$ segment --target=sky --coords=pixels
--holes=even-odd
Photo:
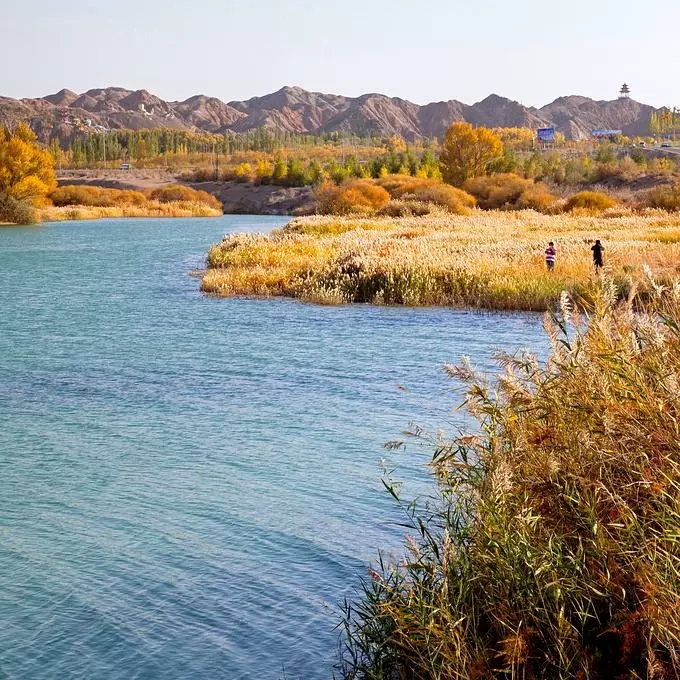
[[[43,96],[67,88],[79,93],[92,88],[114,86],[147,90],[166,100],[182,100],[201,93],[229,101],[264,95],[288,85],[351,97],[374,91],[420,103],[456,99],[471,104],[494,92],[530,106],[541,106],[562,95],[579,94],[598,99],[615,99],[622,82],[628,82],[633,99],[657,106],[680,106],[680,1],[676,0],[539,0],[213,0],[0,0],[0,95],[18,98]]]

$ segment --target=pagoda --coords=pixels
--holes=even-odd
[[[619,99],[628,99],[630,96],[630,91],[629,86],[625,83],[624,83],[621,88],[619,94]]]

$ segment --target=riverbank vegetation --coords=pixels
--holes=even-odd
[[[171,185],[143,191],[110,189],[96,186],[76,185],[67,185],[56,188],[48,197],[52,205],[43,207],[38,213],[43,221],[53,221],[71,219],[92,219],[102,217],[174,217],[215,216],[223,214],[221,203],[213,196],[205,192],[178,185]]]
[[[345,216],[316,216],[295,219],[284,228],[269,235],[231,234],[210,249],[201,287],[204,292],[220,296],[289,296],[312,302],[331,303],[367,302],[388,304],[435,305],[543,311],[553,306],[563,290],[583,296],[598,278],[592,267],[590,246],[598,237],[605,244],[605,269],[624,293],[643,278],[643,265],[651,265],[664,282],[677,274],[680,257],[680,217],[662,210],[648,210],[638,213],[621,207],[597,216],[583,210],[568,214],[546,215],[533,211],[475,211],[469,215],[457,215],[433,205],[425,217]],[[543,255],[549,241],[554,241],[558,252],[555,272],[547,272]]]
[[[20,124],[13,130],[0,126],[0,222],[29,224],[36,221],[35,207],[46,204],[48,193],[57,186],[52,158],[49,153],[38,145],[37,138],[28,125]]]
[[[170,217],[215,216],[222,214],[222,205],[215,197],[205,192],[184,186],[172,185],[141,191],[112,189],[93,186],[71,185],[57,187],[52,156],[37,143],[37,138],[27,125],[21,124],[12,131],[0,127],[0,223],[29,224],[40,221],[110,217]]]
[[[499,356],[502,373],[496,380],[475,372],[467,362],[445,370],[467,385],[466,411],[479,421],[479,431],[453,437],[416,435],[432,448],[433,496],[410,505],[399,499],[399,485],[391,479],[384,480],[390,493],[400,501],[409,533],[402,560],[379,559],[356,599],[345,606],[345,643],[341,673],[346,680],[523,678],[527,680],[639,678],[666,680],[680,676],[680,400],[680,295],[677,281],[664,288],[659,282],[648,278],[646,302],[633,305],[632,291],[624,303],[610,279],[604,279],[598,293],[587,303],[562,297],[561,311],[545,322],[553,353],[545,366],[529,354]],[[589,315],[580,317],[574,309],[585,305]]]

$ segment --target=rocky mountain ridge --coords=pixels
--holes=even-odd
[[[594,128],[620,129],[627,135],[647,134],[651,113],[657,109],[627,98],[601,102],[582,96],[561,97],[541,108],[530,107],[494,94],[472,105],[452,100],[419,105],[406,100],[374,93],[353,97],[312,92],[296,87],[285,87],[274,93],[244,101],[223,102],[216,98],[199,94],[181,102],[167,102],[145,90],[133,91],[118,87],[92,89],[81,94],[64,89],[57,93],[40,98],[18,100],[0,96],[0,121],[11,125],[23,120],[28,122],[44,141],[56,135],[63,140],[102,126],[112,129],[135,129],[166,128],[224,133],[241,133],[263,128],[284,132],[318,134],[340,132],[357,134],[398,135],[411,140],[423,137],[441,137],[453,121],[467,121],[477,126],[500,127],[536,127],[554,126],[568,138],[581,139],[588,137]]]

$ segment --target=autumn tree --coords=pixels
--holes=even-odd
[[[21,222],[29,222],[34,220],[32,207],[45,198],[56,186],[53,158],[49,152],[38,145],[37,138],[28,125],[21,123],[12,131],[6,128],[0,128],[0,221]]]
[[[523,127],[502,127],[500,128],[494,128],[493,131],[501,140],[506,150],[528,150],[532,148],[536,137],[536,133],[534,129]]]
[[[389,138],[386,145],[389,151],[393,153],[399,153],[407,151],[407,145],[405,141],[401,136],[394,135]]]
[[[9,195],[18,200],[23,200],[34,202],[46,196],[56,185],[53,159],[49,152],[38,145],[36,136],[27,124],[21,123],[12,132],[6,128],[0,128],[0,192]]]
[[[475,128],[469,123],[461,122],[455,122],[449,128],[443,143],[440,158],[441,171],[444,181],[455,186],[461,186],[466,180],[488,174],[489,166],[492,162],[503,155],[503,144],[500,138],[491,130],[483,127]]]
[[[258,184],[269,184],[271,180],[273,172],[273,165],[267,160],[262,159],[257,162],[255,170],[255,179]]]

